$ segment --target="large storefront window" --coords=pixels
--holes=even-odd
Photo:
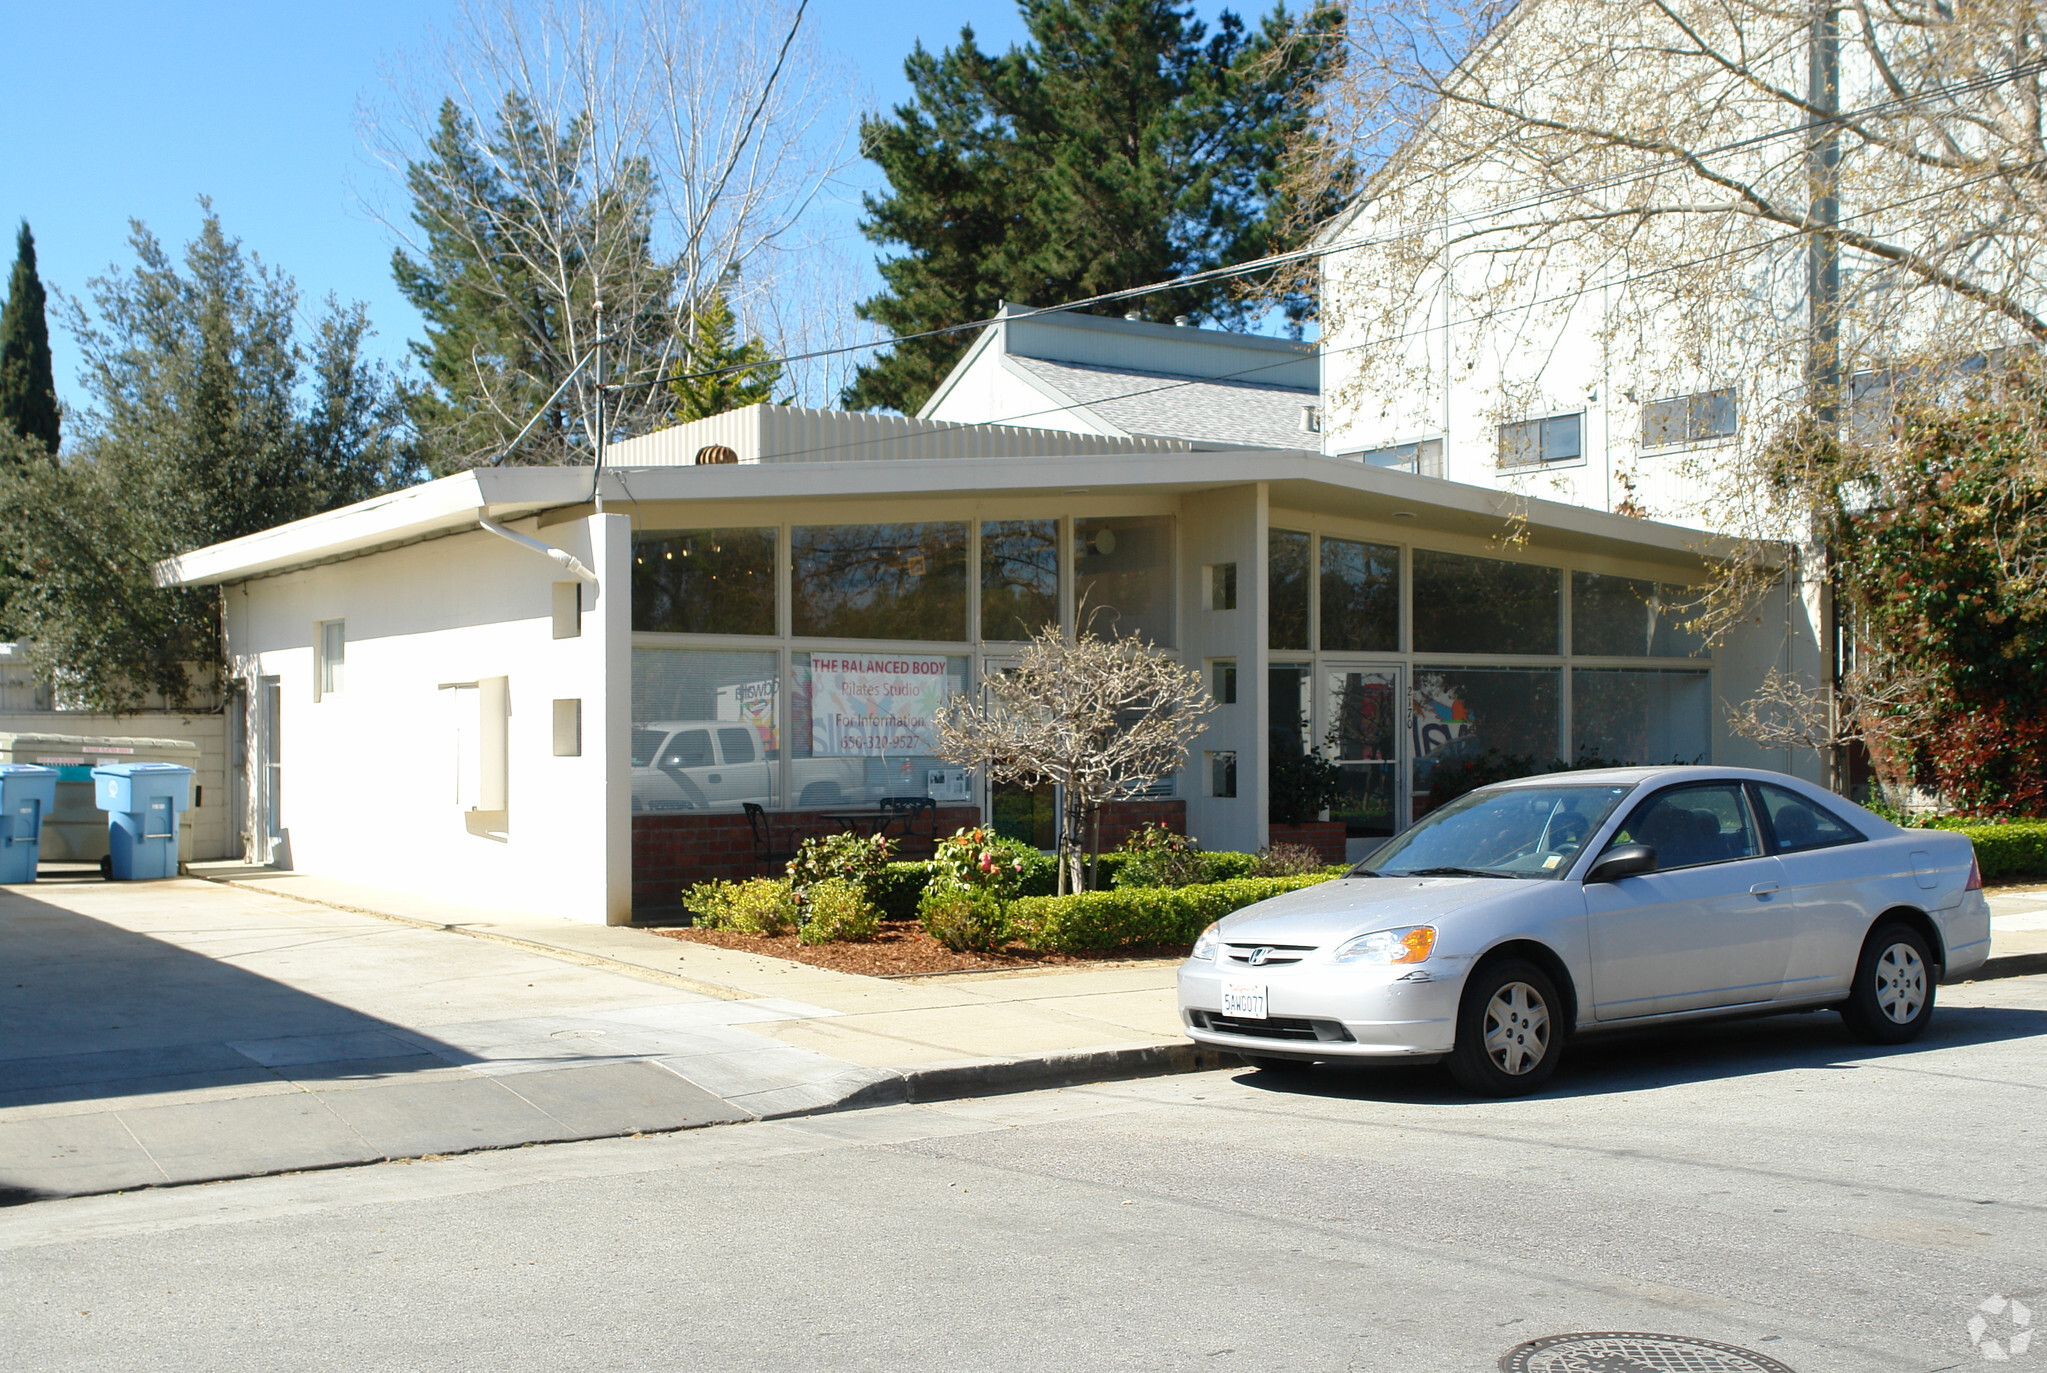
[[[987,640],[1025,640],[1059,620],[1059,582],[1057,520],[985,521],[981,526],[981,636]]]
[[[1278,650],[1309,650],[1309,613],[1312,540],[1306,533],[1274,529],[1268,532],[1268,648]]]
[[[965,656],[894,652],[822,652],[793,654],[791,692],[792,795],[798,808],[869,802],[885,797],[933,795],[932,773],[954,767],[936,756],[936,713],[946,700],[965,689],[969,662]]]
[[[1490,654],[1555,654],[1560,652],[1561,578],[1557,569],[1486,558],[1416,549],[1413,556],[1415,652]]]
[[[1396,547],[1325,537],[1320,541],[1320,646],[1323,652],[1354,651],[1384,652],[1397,650],[1399,630],[1399,551]]]
[[[966,635],[967,525],[950,522],[801,527],[791,531],[793,632],[798,636],[834,638],[963,641]]]
[[[646,533],[634,536],[631,599],[633,629],[640,631],[735,635],[772,635],[776,633],[775,570],[777,531],[773,528],[729,528]]]
[[[1595,760],[1615,765],[1693,764],[1707,762],[1710,752],[1711,708],[1710,676],[1706,671],[1578,668],[1572,672],[1573,757],[1582,763]]]
[[[1156,646],[1170,647],[1173,642],[1172,557],[1172,520],[1168,517],[1134,516],[1078,519],[1074,520],[1074,584],[1078,629],[1110,637],[1139,637]]]
[[[1434,804],[1429,798],[1439,775],[1451,769],[1478,771],[1486,782],[1551,767],[1559,755],[1562,670],[1447,666],[1416,666],[1413,677],[1411,739],[1416,819]]]
[[[1705,651],[1701,638],[1686,627],[1684,610],[1687,594],[1683,587],[1580,571],[1572,575],[1572,653],[1591,656],[1674,657],[1697,656]]]
[[[632,654],[632,810],[652,812],[710,812],[739,810],[747,801],[769,807],[779,802],[779,750],[776,724],[777,656],[774,652],[733,652],[637,647]]]

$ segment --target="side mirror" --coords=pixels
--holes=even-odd
[[[1598,859],[1583,879],[1584,884],[1611,882],[1624,877],[1656,871],[1657,857],[1653,847],[1643,844],[1629,844],[1610,849]]]

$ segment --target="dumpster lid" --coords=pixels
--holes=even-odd
[[[57,769],[34,764],[18,763],[0,763],[0,775],[31,776],[49,776],[54,777],[59,775]]]
[[[169,773],[190,774],[193,770],[179,764],[144,761],[105,764],[92,768],[94,776],[105,774],[128,776]]]
[[[87,735],[46,732],[0,732],[0,753],[14,752],[26,748],[48,749],[75,752],[117,754],[138,751],[198,754],[200,750],[196,740],[135,736]]]

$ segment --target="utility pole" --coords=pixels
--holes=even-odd
[[[1839,327],[1840,268],[1837,229],[1839,218],[1839,11],[1831,0],[1815,0],[1808,41],[1808,102],[1812,112],[1807,154],[1809,180],[1807,393],[1814,426],[1825,443],[1841,439],[1841,361]],[[1839,738],[1842,665],[1834,622],[1834,594],[1831,558],[1823,530],[1813,529],[1811,554],[1821,581],[1813,612],[1827,666],[1830,733]],[[1825,785],[1840,792],[1843,768],[1838,744],[1827,750]]]

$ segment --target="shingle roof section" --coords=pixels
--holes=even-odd
[[[1126,434],[1165,436],[1212,444],[1297,449],[1318,447],[1314,436],[1302,431],[1301,408],[1317,402],[1314,390],[1058,362],[1010,354],[1004,362],[1022,368]]]

